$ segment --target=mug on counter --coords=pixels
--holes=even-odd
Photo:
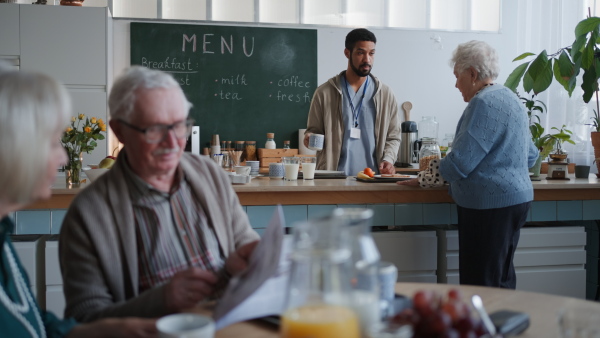
[[[312,150],[316,150],[319,151],[323,149],[324,141],[324,135],[322,134],[311,134],[309,137],[308,148]]]
[[[252,168],[249,166],[235,166],[234,168],[237,175],[242,175],[246,176],[250,174]]]
[[[156,323],[157,330],[159,331],[159,337],[164,338],[213,338],[215,334],[215,322],[209,317],[196,314],[186,313],[179,313],[166,316],[159,319]]]
[[[283,178],[284,174],[284,167],[283,163],[270,163],[269,166],[269,177],[272,178]]]
[[[251,168],[250,175],[258,175],[259,173],[259,161],[246,161],[246,166],[252,167]]]

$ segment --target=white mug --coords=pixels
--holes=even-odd
[[[324,141],[324,135],[322,134],[311,134],[309,137],[309,141],[308,148],[312,150],[316,150],[319,151],[323,149]]]
[[[215,333],[215,323],[211,318],[197,314],[185,313],[178,314],[174,314],[163,317],[157,321],[156,326],[159,332],[159,337],[164,338],[213,338]]]
[[[250,174],[252,168],[249,166],[235,166],[235,170],[236,174],[241,175],[242,175],[246,176]]]

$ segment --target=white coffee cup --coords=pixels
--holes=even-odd
[[[249,166],[236,166],[234,167],[236,174],[241,175],[242,175],[246,176],[250,174],[252,168]]]
[[[312,150],[316,150],[319,151],[323,149],[324,141],[324,135],[322,134],[311,134],[309,137],[308,148]]]
[[[163,317],[157,321],[156,326],[159,332],[159,337],[164,338],[213,338],[215,333],[215,322],[209,317],[196,314],[184,313],[179,314],[174,314]]]

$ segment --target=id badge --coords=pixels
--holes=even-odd
[[[360,129],[358,128],[353,128],[355,127],[351,128],[350,138],[356,139],[360,139]]]

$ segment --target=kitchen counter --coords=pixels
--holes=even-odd
[[[351,177],[344,179],[317,179],[313,181],[289,181],[270,179],[266,177],[253,178],[250,184],[232,186],[238,195],[242,205],[274,205],[278,204],[287,205],[352,204],[411,203],[453,203],[452,199],[447,192],[447,187],[424,189],[417,187],[400,186],[393,183],[366,183],[357,181]],[[541,201],[596,200],[600,199],[600,181],[592,173],[588,179],[576,179],[573,175],[569,175],[570,180],[543,180],[534,182],[534,201]],[[53,186],[52,197],[47,200],[36,202],[30,205],[25,209],[63,209],[67,208],[76,194],[89,184],[84,182],[80,187],[72,188],[67,188],[61,176]]]

